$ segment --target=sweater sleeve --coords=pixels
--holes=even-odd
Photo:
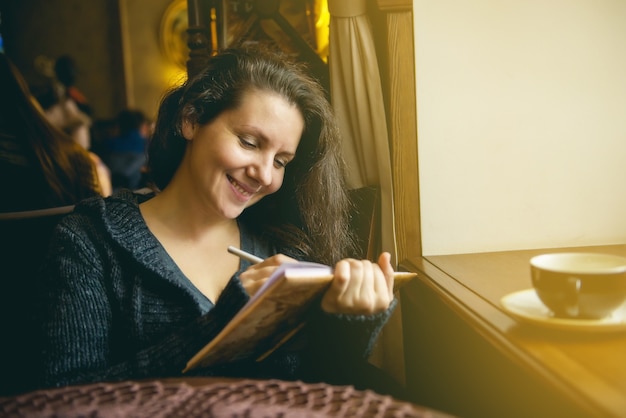
[[[306,380],[333,382],[339,384],[352,384],[359,379],[361,370],[367,365],[369,357],[382,329],[395,309],[398,301],[394,299],[386,311],[373,315],[358,315],[330,314],[323,311],[319,306],[312,308],[306,320],[306,325],[303,330],[277,351],[265,363],[265,368],[272,371],[267,374],[289,379],[296,378]],[[286,373],[281,375],[277,373]]]
[[[353,358],[367,359],[371,353],[381,331],[396,307],[398,301],[394,299],[386,311],[372,315],[360,315],[330,314],[325,312],[320,308],[312,310],[308,323],[308,332],[312,341],[316,355],[325,359],[334,358],[340,362]]]
[[[126,327],[137,325],[127,318],[121,318],[117,299],[111,296],[109,267],[99,243],[90,241],[89,235],[78,229],[73,229],[61,224],[53,238],[37,294],[35,320],[42,354],[40,367],[34,380],[38,387],[46,387],[100,381],[180,375],[187,362],[196,352],[216,335],[249,298],[238,280],[231,280],[214,306],[208,313],[191,315],[185,325],[160,338],[152,345],[134,347],[131,341],[125,342]]]

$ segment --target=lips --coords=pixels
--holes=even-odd
[[[256,193],[259,189],[253,189],[246,186],[238,182],[233,178],[229,176],[227,176],[228,180],[239,193],[247,197],[249,197]]]

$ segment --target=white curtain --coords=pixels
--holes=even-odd
[[[370,22],[367,14],[367,0],[328,0],[328,6],[331,17],[330,22],[329,62],[331,95],[331,100],[338,119],[342,136],[344,140],[344,157],[348,165],[348,182],[350,189],[373,185],[379,186],[381,196],[381,243],[383,250],[391,253],[393,266],[396,262],[396,247],[393,202],[393,191],[388,134],[380,76]]]

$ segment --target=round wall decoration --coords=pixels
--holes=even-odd
[[[189,54],[189,48],[187,44],[188,15],[187,8],[187,0],[174,0],[167,8],[161,20],[159,35],[159,41],[162,52],[167,60],[175,64],[185,70],[187,61]]]

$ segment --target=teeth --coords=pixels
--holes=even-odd
[[[234,179],[229,177],[229,180],[234,187],[241,193],[247,196],[250,196],[251,194],[240,186]]]

